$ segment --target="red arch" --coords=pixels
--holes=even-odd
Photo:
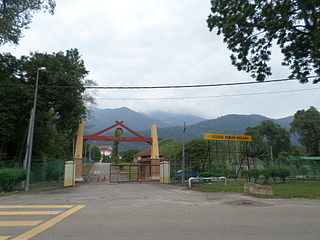
[[[123,124],[123,121],[119,122],[120,121],[114,121],[117,123],[100,131],[92,135],[85,135],[83,136],[83,140],[94,140],[113,141],[127,141],[142,142],[146,142],[150,144],[152,144],[152,138],[147,138],[139,134],[133,130]],[[125,137],[107,136],[100,136],[100,134],[104,133],[116,127],[119,126],[120,126],[124,128],[136,136],[138,137]],[[160,141],[164,138],[158,138],[158,141]]]

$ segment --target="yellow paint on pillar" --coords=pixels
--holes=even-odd
[[[82,157],[83,148],[83,144],[84,126],[84,121],[82,120],[79,125],[78,131],[77,133],[77,137],[75,150],[74,157],[75,168],[74,171],[75,181],[82,181],[82,163],[83,155]]]
[[[160,180],[160,163],[158,139],[157,128],[156,124],[152,124],[151,127],[151,136],[152,140],[151,155],[151,179],[154,180]]]
[[[75,150],[74,157],[75,159],[80,158],[82,159],[83,145],[83,141],[84,125],[84,121],[82,120],[79,125],[78,131],[77,133],[77,137]]]
[[[159,148],[158,141],[157,126],[156,124],[152,124],[151,127],[152,146],[151,151],[151,159],[159,159]]]

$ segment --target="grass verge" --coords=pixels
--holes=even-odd
[[[320,181],[303,181],[291,180],[285,183],[273,183],[267,185],[272,187],[274,195],[273,197],[292,198],[301,198],[320,199]],[[236,181],[228,181],[227,187],[223,185],[225,184],[221,182],[215,182],[211,184],[206,183],[204,184],[194,184],[193,189],[204,191],[223,192],[243,192],[243,183],[247,181],[244,180],[240,180]]]

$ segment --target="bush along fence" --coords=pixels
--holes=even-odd
[[[51,187],[58,186],[63,186],[64,168],[65,160],[59,159],[47,160],[33,159],[32,162],[30,176],[30,189]],[[22,168],[22,163],[14,163],[11,161],[2,161],[0,164],[0,192],[8,192],[18,190],[23,190],[23,185],[20,183],[25,180],[26,176],[26,170]]]
[[[17,168],[3,168],[5,169],[0,169],[0,189],[3,193],[4,192],[14,191],[17,184],[21,183],[21,181],[24,181],[26,177],[26,171],[25,169]]]
[[[251,169],[243,171],[242,174],[247,178],[249,182],[252,180],[256,183],[259,178],[262,177],[264,178],[264,183],[267,184],[270,178],[272,178],[275,184],[277,181],[277,179],[281,179],[282,182],[285,182],[286,178],[290,176],[290,171],[286,168],[270,167],[272,168],[256,169]]]

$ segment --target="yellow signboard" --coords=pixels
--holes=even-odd
[[[208,133],[204,134],[204,140],[218,140],[235,141],[252,141],[252,136],[244,135],[236,135],[218,134],[206,134]]]

